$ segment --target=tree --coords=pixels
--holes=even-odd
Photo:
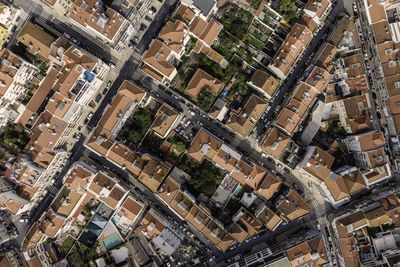
[[[198,101],[198,105],[203,111],[208,112],[213,104],[215,99],[215,97],[212,92],[208,88],[204,88],[200,93],[198,96],[197,103]]]
[[[336,139],[340,139],[345,137],[347,134],[346,130],[342,127],[339,121],[340,120],[333,120],[330,124],[328,130],[327,129],[327,134]]]
[[[295,0],[280,0],[279,8],[279,12],[281,13],[285,20],[291,24],[292,24],[294,20],[298,18],[300,16],[299,12],[297,12],[298,7],[297,6]]]

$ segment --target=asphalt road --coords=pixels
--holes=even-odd
[[[183,225],[183,220],[179,217],[172,211],[169,208],[165,203],[155,196],[155,194],[148,189],[135,178],[131,176],[128,172],[123,170],[109,161],[105,158],[96,154],[88,149],[87,149],[82,153],[91,161],[83,160],[88,164],[96,169],[100,170],[102,169],[108,172],[110,172],[118,176],[125,184],[129,186],[131,192],[139,199],[161,213],[164,214],[175,227],[178,228]],[[198,239],[204,243],[207,247],[215,253],[221,252],[217,249],[207,240],[200,234],[196,231],[191,231],[196,237]],[[195,245],[199,247],[190,236],[186,235],[187,238]],[[204,248],[200,247],[200,251],[207,255],[207,253]]]
[[[307,68],[311,60],[326,36],[328,36],[336,28],[333,26],[339,22],[338,17],[344,10],[343,4],[340,0],[333,8],[324,25],[317,34],[310,42],[302,56],[286,78],[277,90],[278,94],[272,103],[269,103],[270,108],[271,107],[264,117],[264,120],[258,123],[256,132],[258,136],[262,135],[269,128],[265,126],[266,122],[272,122],[275,116],[280,110],[278,106],[282,107],[291,99],[287,97],[295,88],[299,79]]]
[[[122,67],[117,78],[116,78],[99,107],[92,117],[88,125],[89,130],[96,126],[109,103],[111,102],[122,82],[126,79],[133,79],[137,81],[153,95],[158,94],[158,99],[167,103],[181,111],[189,117],[189,109],[196,113],[192,119],[195,122],[203,124],[203,127],[222,139],[228,144],[240,152],[247,155],[254,161],[263,163],[269,169],[276,169],[276,166],[270,162],[262,158],[260,153],[254,150],[250,143],[246,140],[237,136],[217,122],[211,119],[196,107],[189,107],[186,101],[182,100],[173,93],[169,93],[166,89],[145,76],[140,74],[137,70],[140,59],[140,55],[157,31],[157,27],[161,27],[163,22],[163,18],[160,14],[157,19],[151,26],[152,30],[146,33],[133,56],[128,59]],[[51,26],[48,22],[48,15],[42,15],[41,7],[36,5],[31,11],[33,15],[38,17],[38,21],[42,26],[51,31],[55,30],[59,33],[66,32],[72,36],[80,42],[82,46],[90,52],[101,55],[103,59],[114,60],[107,51],[94,42],[71,29],[70,25],[66,25],[54,18]],[[276,97],[272,107],[266,118],[270,118],[272,113],[283,100],[286,94],[303,70],[307,61],[321,40],[324,34],[331,25],[327,23],[312,41],[309,46],[304,55],[285,82],[281,87],[280,95]],[[250,241],[223,255],[214,246],[210,246],[214,253],[221,256],[216,261],[221,262],[254,246],[272,238],[290,229],[314,218],[313,213],[299,220],[291,222],[273,232],[266,232],[256,239]],[[79,140],[71,152],[71,155],[64,167],[57,177],[55,186],[59,189],[62,185],[62,178],[68,171],[71,165],[82,156],[85,149],[83,145],[84,140]],[[33,213],[29,225],[38,220],[48,207],[54,198],[53,194],[49,192]],[[163,207],[164,205],[150,193],[136,185],[146,196],[159,206]],[[124,179],[127,179],[126,173],[124,174],[115,167],[111,167],[109,161],[100,161]],[[161,209],[173,218],[178,217],[166,206]],[[333,9],[331,17],[335,18],[340,11],[339,5]],[[31,8],[26,5],[26,1],[19,0],[15,2],[23,3],[27,10]],[[160,13],[165,15],[169,12],[160,10]],[[209,241],[205,241],[205,244],[209,245]],[[92,159],[96,156],[89,155]],[[281,169],[277,171],[284,173]],[[199,239],[202,240],[200,235]]]
[[[54,16],[46,12],[42,6],[45,3],[38,4],[34,1],[18,0],[14,0],[14,5],[21,7],[24,11],[29,13],[32,18],[34,18],[35,22],[48,31],[52,33],[56,36],[62,35],[65,33],[71,36],[80,42],[79,46],[86,50],[90,53],[98,57],[107,63],[114,62],[114,63],[118,61],[115,57],[111,56],[111,49],[107,46],[103,44],[101,40],[97,40],[89,35],[84,33],[79,29],[71,24],[67,25],[62,22]]]

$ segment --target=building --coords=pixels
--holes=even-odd
[[[17,37],[18,42],[24,45],[26,49],[30,54],[38,56],[42,61],[47,62],[49,61],[49,57],[51,47],[53,43],[56,39],[52,36],[46,32],[40,27],[35,24],[31,23],[30,21],[26,21],[19,33]]]
[[[354,153],[354,157],[356,161],[357,166],[365,170],[366,170],[385,165],[388,161],[387,156],[384,149],[385,141],[384,136],[382,132],[374,131],[369,131],[371,132],[363,133],[346,137],[343,141],[349,151]]]
[[[217,153],[219,149],[222,145],[222,141],[217,138],[213,135],[212,135],[204,129],[200,129],[200,130],[197,134],[193,140],[191,146],[187,149],[187,154],[194,159],[199,162],[201,162],[205,157],[212,160]]]
[[[185,52],[185,47],[187,43],[190,39],[188,32],[188,28],[181,20],[177,20],[174,22],[168,21],[162,29],[158,36],[162,41],[166,45],[170,48],[172,53],[174,53],[176,58],[179,59]]]
[[[189,82],[184,92],[195,100],[197,100],[199,95],[204,91],[206,90],[214,95],[218,95],[221,90],[222,90],[223,86],[222,82],[215,78],[211,76],[211,75],[199,68],[196,71]]]
[[[262,116],[267,108],[268,104],[263,100],[254,94],[250,96],[240,113],[232,113],[226,124],[229,128],[233,130],[241,136],[245,137],[249,136],[257,122]]]
[[[249,85],[257,90],[263,94],[269,99],[272,98],[272,97],[279,86],[281,82],[277,79],[261,70],[257,69],[253,74],[251,79],[248,83]]]
[[[151,127],[151,128],[154,132],[155,133],[162,138],[164,138],[168,135],[180,116],[180,114],[171,107],[164,103],[159,109],[156,114],[156,118],[153,123]]]
[[[42,0],[42,1],[53,9],[57,11],[58,13],[66,15],[70,10],[74,1],[72,0]]]
[[[283,132],[277,128],[275,127],[271,127],[271,128],[267,133],[264,138],[261,142],[261,146],[265,154],[272,157],[273,159],[280,160],[286,148],[289,144],[291,142],[291,138]]]
[[[108,7],[105,7],[102,3],[95,0],[75,0],[73,3],[68,16],[74,24],[98,38],[104,42],[114,45],[121,39],[121,40],[125,39],[133,33],[133,28],[127,20],[120,14],[114,10]]]
[[[170,48],[158,40],[154,39],[151,43],[147,51],[143,54],[142,59],[143,63],[142,68],[144,72],[145,72],[155,79],[163,83],[170,83],[176,75],[177,71],[173,63],[175,60],[175,55]]]
[[[287,221],[295,220],[308,214],[311,210],[310,208],[301,196],[294,190],[290,189],[287,193],[280,198],[278,200],[276,203],[276,207],[279,213],[280,217]]]
[[[285,252],[289,261],[292,267],[303,266],[323,266],[329,262],[327,253],[325,247],[324,241],[321,235],[299,244],[286,250]]]
[[[272,62],[268,67],[272,72],[276,74],[279,78],[284,79],[297,61],[299,57],[304,51],[308,44],[311,40],[313,35],[309,28],[307,26],[300,24],[295,24],[283,43],[278,53],[275,57]]]
[[[218,9],[217,8],[217,2],[214,0],[184,0],[180,2],[182,3],[181,4],[186,6],[188,7],[195,12],[196,15],[207,21],[208,20],[215,14]]]
[[[40,83],[40,80],[35,77],[38,72],[37,68],[16,55],[7,49],[4,49],[0,52],[1,56],[1,67],[0,74],[3,84],[0,93],[0,127],[4,126],[9,122],[15,122],[21,114],[21,112],[24,108],[24,104],[29,97],[29,94],[35,92],[29,92],[30,86],[34,87],[38,85],[35,83]]]

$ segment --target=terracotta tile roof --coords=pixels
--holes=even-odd
[[[305,12],[309,11],[315,14],[316,17],[318,17],[318,22],[330,5],[330,1],[328,0],[309,0],[304,8],[307,11]]]
[[[57,92],[55,92],[55,93],[51,99],[45,109],[55,116],[61,119],[63,119],[64,116],[71,106],[72,105],[72,101],[64,96]]]
[[[108,132],[112,134],[114,128],[118,122],[125,113],[131,106],[136,104],[140,102],[143,98],[145,94],[143,90],[134,84],[126,80],[121,84],[121,85],[116,96],[113,101],[111,107],[107,109],[107,110],[100,121],[98,125]],[[105,134],[105,137],[109,137],[109,134]]]
[[[326,69],[331,65],[332,61],[335,57],[337,53],[337,47],[329,43],[325,43],[325,44],[323,47],[323,48],[319,54],[316,61],[316,65],[321,68]]]
[[[66,178],[64,184],[69,188],[73,188],[71,189],[77,190],[78,187],[82,188],[86,188],[88,184],[89,180],[94,174],[79,164],[78,164],[71,168]]]
[[[384,132],[376,131],[373,131],[366,133],[355,136],[357,139],[360,145],[361,151],[367,151],[376,149],[382,147],[385,143],[385,139],[383,133]]]
[[[183,192],[179,191],[178,192],[175,196],[175,197],[170,204],[169,207],[174,210],[177,214],[183,218],[187,217],[190,211],[195,204],[190,198],[186,196]]]
[[[392,61],[393,62],[397,61],[397,52],[395,52],[399,49],[399,45],[392,41],[389,41],[375,45],[378,51],[379,58],[382,65],[388,63]]]
[[[242,156],[228,146],[224,144],[223,143],[221,147],[218,151],[217,154],[213,157],[212,161],[218,166],[228,172],[230,172],[234,170],[239,161],[241,157]]]
[[[38,226],[39,226],[39,223],[38,222],[34,222],[32,226],[27,232],[22,245],[22,251],[25,252],[31,250],[35,248],[37,243],[42,240],[43,235]]]
[[[319,236],[311,240],[306,241],[286,250],[286,254],[290,262],[291,266],[295,267],[300,266],[316,266],[320,267],[327,263],[328,263],[328,259],[327,254],[325,248],[324,242],[321,236]]]
[[[136,177],[138,177],[143,168],[144,168],[145,162],[144,160],[133,152],[132,152],[126,159],[124,163],[124,167],[131,173]]]
[[[363,95],[359,95],[343,99],[343,103],[348,117],[358,116],[366,113],[366,109],[370,108],[369,98],[368,94],[361,94]]]
[[[329,177],[325,178],[324,182],[328,189],[332,197],[335,201],[339,201],[356,193],[366,188],[366,186],[361,173],[362,172],[356,171],[342,176],[332,173]]]
[[[226,233],[221,240],[222,241],[218,243],[217,246],[221,251],[226,251],[235,241],[230,234]]]
[[[168,176],[164,181],[158,191],[157,196],[166,203],[169,205],[178,193],[180,189],[180,183],[178,183],[175,179],[170,176]]]
[[[226,234],[225,230],[215,222],[212,219],[201,232],[203,235],[215,245],[218,245],[222,240]]]
[[[368,12],[369,16],[368,17],[371,24],[384,20],[388,19],[387,18],[384,6],[385,5],[378,2],[380,1],[376,0],[367,0]]]
[[[250,235],[248,236],[253,236],[259,233],[263,227],[262,223],[255,217],[249,212],[245,210],[243,210],[243,215],[242,215],[237,223]]]
[[[304,106],[309,107],[316,96],[319,92],[312,86],[303,82],[301,82],[294,92],[293,98],[297,100],[303,104]]]
[[[290,137],[285,134],[281,131],[279,130],[275,127],[271,127],[267,134],[265,136],[261,143],[261,147],[265,153],[272,156],[277,159],[280,159],[287,146],[290,142],[291,141]]]
[[[330,175],[331,171],[330,169],[335,159],[335,158],[324,150],[318,147],[314,146],[313,147],[309,147],[309,149],[306,154],[307,154],[304,164],[305,164],[302,168],[309,173],[318,179],[322,181],[324,181]]]
[[[187,27],[182,21],[178,20],[174,21],[176,22],[168,21],[162,29],[158,36],[169,48],[177,53],[180,53],[183,48],[185,39],[188,31]]]
[[[126,158],[131,154],[131,150],[123,145],[117,142],[114,142],[114,143],[109,149],[106,155],[106,158],[110,160],[119,166],[122,167],[124,166]]]
[[[288,109],[295,113],[301,118],[303,117],[307,110],[307,106],[305,106],[302,102],[297,100],[298,99],[293,98],[287,103],[286,108]]]
[[[267,108],[268,104],[263,100],[254,94],[253,93],[247,101],[240,114],[235,114],[233,113],[226,124],[230,128],[235,131],[239,134],[244,137],[248,136],[255,125]]]
[[[285,219],[290,221],[301,217],[309,213],[311,210],[310,208],[301,196],[295,191],[291,189],[286,195],[284,198],[278,201],[276,206],[278,211],[281,213],[281,217]]]
[[[33,54],[37,54],[41,60],[48,61],[49,54],[51,45],[55,40],[55,38],[47,33],[39,26],[30,22],[31,21],[26,21],[24,25],[20,31],[17,38],[18,41],[27,47],[27,51]]]
[[[280,113],[277,118],[275,122],[275,124],[288,134],[290,135],[296,131],[299,125],[301,118],[299,115],[292,111],[286,108],[284,108]]]
[[[400,93],[400,74],[396,74],[391,76],[385,77],[386,85],[388,90],[389,96],[399,95]]]
[[[369,228],[370,227],[378,227],[380,226],[391,222],[390,218],[386,212],[383,208],[383,207],[380,206],[367,212],[364,212],[364,215],[367,220]]]
[[[196,16],[190,25],[190,30],[192,34],[199,38],[203,32],[204,30],[207,26],[207,22],[199,17],[200,16]]]
[[[261,70],[257,69],[253,74],[251,79],[251,83],[260,88],[270,97],[272,97],[277,89],[280,83],[281,82],[277,79]]]
[[[60,119],[54,116],[47,111],[44,111],[37,120],[35,124],[33,125],[31,133],[31,137],[30,141],[27,146],[28,149],[33,146],[47,149],[52,150],[55,146],[60,137],[66,128],[67,127],[67,123]]]
[[[350,78],[365,74],[366,70],[364,64],[364,56],[362,53],[358,53],[348,56],[344,57],[343,59],[346,70],[347,76]]]
[[[389,24],[387,20],[385,20],[376,23],[372,25],[372,29],[375,37],[376,44],[384,43],[384,42],[388,41],[392,41],[392,39],[389,28]]]
[[[51,68],[48,72],[46,76],[42,81],[38,88],[28,103],[25,110],[19,119],[19,123],[23,124],[21,125],[26,125],[29,121],[32,116],[34,116],[48,95],[50,91],[51,91],[57,76],[58,72],[55,68]]]
[[[210,221],[211,220],[209,215],[201,208],[197,205],[193,205],[189,212],[185,218],[186,221],[188,222],[199,231],[202,231],[204,228]]]
[[[91,149],[103,156],[106,157],[107,154],[110,148],[113,146],[114,142],[107,138],[106,136],[109,136],[110,134],[109,132],[100,127],[97,127],[94,132],[90,137],[86,145],[87,146]]]
[[[180,114],[164,103],[159,109],[156,114],[156,117],[151,127],[152,130],[156,133],[162,137],[165,137],[177,119],[179,115]]]
[[[190,26],[190,30],[192,34],[202,41],[203,43],[209,47],[213,46],[212,45],[216,40],[218,35],[222,29],[224,27],[219,22],[213,19],[210,20],[210,22],[206,22],[206,21],[199,17],[195,17]]]
[[[243,160],[240,160],[233,171],[230,174],[235,180],[244,185],[245,184],[253,188],[257,188],[266,174],[267,170],[257,164],[253,163],[248,163]]]
[[[164,223],[154,211],[151,210],[146,213],[141,222],[140,225],[141,230],[146,233],[149,237],[153,237],[158,236],[165,227]]]
[[[41,222],[40,227],[41,231],[46,235],[50,237],[55,237],[57,233],[60,229],[65,223],[65,219],[62,217],[51,211],[48,211],[45,216],[44,220]]]
[[[231,237],[235,240],[240,243],[243,243],[245,239],[246,239],[250,236],[248,234],[239,224],[235,223],[229,228],[229,233]]]
[[[84,28],[89,27],[104,36],[110,40],[114,40],[121,28],[125,21],[124,17],[111,8],[104,8],[104,10],[98,6],[96,0],[75,0],[70,11],[69,16],[70,18],[83,26]]]
[[[217,95],[222,89],[223,84],[220,81],[201,69],[199,68],[198,68],[192,77],[187,86],[185,90],[185,93],[189,95],[195,99],[197,99],[198,95],[204,90],[208,90],[215,95]]]
[[[222,24],[217,21],[213,19],[211,19],[210,22],[208,22],[202,33],[199,37],[199,39],[203,41],[204,43],[210,47],[211,47],[216,40],[223,27]]]
[[[187,154],[199,162],[201,162],[205,156],[206,158],[212,159],[214,158],[222,144],[222,142],[213,135],[208,132],[202,128],[201,128],[192,142],[192,143],[188,150],[187,149]]]
[[[106,204],[113,209],[115,209],[120,201],[123,199],[127,192],[126,190],[116,183],[113,179],[106,175],[100,172],[98,172],[89,185],[89,189],[98,196],[98,199]]]
[[[327,71],[319,67],[314,67],[312,71],[308,77],[306,81],[306,83],[312,86],[319,92],[323,92],[328,85],[331,77],[331,74]]]
[[[128,196],[122,204],[120,208],[118,213],[132,222],[133,222],[137,219],[140,212],[144,209],[144,205],[141,203],[137,201],[130,196]]]
[[[142,59],[145,64],[153,69],[153,71],[158,72],[160,75],[168,77],[175,71],[175,68],[168,60],[171,53],[171,49],[159,41],[157,40],[153,40],[148,49],[143,55]]]
[[[185,5],[180,4],[176,10],[173,16],[179,20],[183,21],[186,25],[189,25],[192,21],[196,15],[194,11],[187,6]]]
[[[141,182],[149,189],[153,192],[156,192],[159,186],[160,186],[170,169],[166,164],[156,159],[149,155],[145,154],[141,157],[145,161],[144,166],[141,173],[140,174],[137,179]]]
[[[400,114],[400,94],[398,95],[397,95],[389,97],[388,103],[389,107],[390,110],[393,115]]]
[[[274,194],[278,191],[282,183],[282,181],[276,176],[271,173],[268,173],[264,178],[257,188],[256,193],[264,198],[264,199],[268,200],[272,198]]]
[[[379,167],[373,168],[370,170],[366,172],[363,172],[364,178],[367,182],[369,184],[371,184],[380,180],[388,177],[391,175],[391,171],[388,163],[384,165]]]
[[[274,231],[276,228],[282,221],[282,220],[280,217],[267,207],[262,211],[262,213],[258,215],[258,219],[271,231]]]
[[[80,193],[74,190],[68,189],[68,188],[64,186],[59,193],[56,198],[51,205],[51,207],[56,213],[65,217],[68,217],[76,206],[82,197],[83,195]]]
[[[302,52],[304,51],[306,45],[308,44],[312,37],[312,33],[307,26],[299,24],[295,24],[289,34],[286,38],[278,54],[273,61],[272,66],[280,71],[283,76],[287,75],[294,63]]]
[[[365,75],[361,75],[354,78],[346,80],[346,82],[349,87],[350,93],[356,93],[363,92],[367,92],[368,88],[368,83]]]

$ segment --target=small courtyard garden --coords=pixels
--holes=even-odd
[[[135,112],[127,121],[118,133],[117,140],[123,141],[127,141],[132,144],[138,144],[144,137],[151,126],[155,118],[154,114],[147,110],[143,108],[138,108]]]
[[[188,173],[191,177],[190,181],[185,184],[187,188],[193,195],[197,196],[201,194],[211,197],[225,176],[225,172],[220,169],[214,165],[210,160],[204,159],[200,164],[193,159],[186,155],[184,155],[177,164],[177,167]]]

